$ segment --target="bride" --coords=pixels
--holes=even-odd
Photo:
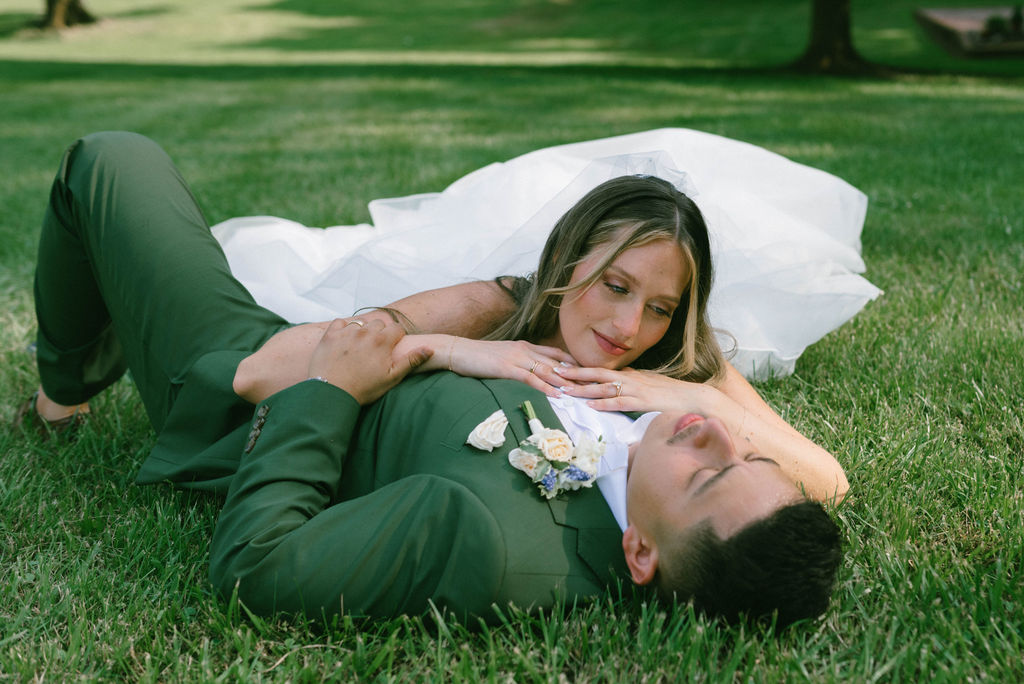
[[[90,190],[101,199],[125,180],[140,188],[140,196],[103,220],[123,219],[125,230],[146,227],[146,234],[124,236],[109,257],[116,264],[143,264],[151,251],[169,241],[160,259],[175,257],[181,268],[194,272],[209,261],[207,271],[231,297],[227,305],[200,294],[204,280],[190,282],[193,312],[188,320],[167,319],[156,310],[176,311],[178,290],[171,291],[163,269],[152,274],[137,266],[133,278],[155,282],[143,297],[123,276],[112,296],[125,297],[125,317],[140,318],[148,327],[141,332],[129,326],[119,333],[147,333],[172,323],[159,350],[145,344],[131,354],[158,357],[153,391],[142,396],[157,425],[161,425],[183,376],[213,336],[197,305],[220,321],[226,307],[240,308],[239,325],[253,310],[239,279],[263,306],[259,324],[237,331],[230,345],[247,348],[267,339],[256,328],[272,329],[290,322],[331,319],[364,306],[398,300],[411,293],[469,280],[527,273],[532,268],[556,218],[592,188],[610,178],[639,173],[667,179],[693,197],[706,219],[717,277],[707,304],[709,324],[721,334],[733,368],[747,378],[790,372],[803,349],[849,318],[880,292],[860,276],[859,236],[866,204],[864,195],[838,178],[744,143],[684,129],[666,129],[540,150],[469,174],[441,193],[375,201],[370,206],[376,225],[311,229],[278,219],[234,219],[214,228],[228,256],[206,244],[211,235],[182,180],[165,154],[148,142],[124,135],[96,137],[97,149],[140,148],[133,157],[84,169],[104,182]],[[56,196],[44,226],[37,272],[37,315],[54,322],[40,328],[38,360],[60,397],[41,392],[23,408],[53,425],[88,409],[82,402],[121,374],[127,361],[116,351],[115,336],[94,288],[79,289],[69,298],[69,278],[94,279],[77,261],[69,265],[63,253],[84,249],[54,228],[77,218],[63,209],[64,195]],[[178,233],[197,234],[195,254],[186,254]],[[467,316],[481,317],[491,310],[459,301]],[[69,150],[68,161],[78,157],[85,138]],[[70,173],[65,163],[58,181]]]
[[[417,370],[447,370],[471,377],[507,377],[546,391],[558,420],[573,441],[596,436],[608,446],[593,476],[623,534],[622,545],[633,582],[656,585],[667,596],[693,596],[697,606],[716,614],[750,610],[771,595],[766,605],[810,617],[824,609],[838,558],[838,531],[817,502],[841,499],[849,488],[842,468],[832,455],[785,423],[721,355],[706,319],[713,270],[708,229],[695,203],[666,180],[645,175],[617,175],[591,189],[548,229],[536,273],[513,284],[499,277],[519,307],[491,336],[520,342],[484,342],[446,335],[404,335],[387,361],[425,351]],[[346,379],[331,374],[316,358],[353,358],[369,368],[375,347],[356,348],[351,332],[361,336],[372,323],[358,318],[336,320],[320,332],[314,324],[284,330],[240,363],[234,377],[234,390],[253,405],[309,377],[347,388]],[[242,520],[266,502],[256,500],[258,483],[239,473],[221,520]],[[266,551],[264,528],[235,525],[215,536],[214,548],[249,548],[237,540],[260,539],[260,551]],[[440,408],[456,402],[454,395],[417,396],[430,420],[446,426],[451,415]],[[799,545],[762,535],[762,526],[778,525],[802,540]],[[312,330],[316,333],[306,346],[284,341]],[[401,422],[422,443],[430,442],[421,427]],[[399,407],[400,387],[377,407]],[[455,250],[461,257],[447,271],[464,272],[466,250]],[[720,565],[711,549],[727,544],[731,549]],[[619,411],[649,412],[636,421]],[[450,444],[441,462],[455,464]],[[745,583],[722,578],[738,570]],[[389,426],[373,420],[374,430],[389,433]],[[384,261],[373,266],[385,274],[393,269]],[[483,253],[482,261],[504,257],[499,253]],[[522,245],[499,236],[499,244]],[[759,568],[755,582],[747,572]],[[772,560],[760,554],[770,548]],[[781,589],[798,587],[795,595]]]
[[[238,217],[212,227],[235,275],[262,305],[292,322],[326,320],[431,288],[506,275],[526,275],[536,268],[544,242],[557,219],[591,189],[612,177],[635,174],[653,175],[670,181],[694,200],[707,221],[715,265],[715,281],[709,303],[709,317],[733,366],[748,379],[789,374],[803,350],[853,316],[880,291],[864,279],[859,240],[867,204],[865,195],[836,176],[797,163],[753,145],[693,130],[663,129],[543,149],[473,171],[441,192],[370,201],[372,224],[317,229],[274,217]]]

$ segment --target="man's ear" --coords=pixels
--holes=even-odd
[[[634,526],[630,525],[623,534],[623,548],[627,564],[630,570],[633,581],[639,585],[646,585],[652,581],[656,573],[658,562],[658,551],[652,540],[645,538]]]

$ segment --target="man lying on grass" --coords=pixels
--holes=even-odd
[[[36,277],[40,390],[23,415],[50,428],[130,368],[159,438],[139,476],[139,482],[173,481],[187,487],[228,491],[212,544],[211,579],[224,595],[234,592],[255,612],[347,613],[376,616],[423,612],[431,602],[464,617],[496,618],[492,606],[544,607],[602,592],[621,575],[724,617],[776,615],[781,625],[824,611],[841,554],[838,531],[818,501],[842,497],[849,485],[836,459],[777,417],[711,344],[705,315],[711,268],[706,228],[696,206],[670,184],[656,178],[622,177],[595,188],[557,223],[533,282],[474,283],[419,295],[394,304],[402,319],[434,333],[409,335],[386,312],[293,327],[257,304],[233,277],[190,192],[166,155],[152,141],[130,134],[97,134],[72,145],[57,174],[43,228]],[[468,338],[515,316],[517,310],[551,310],[547,323],[518,341],[483,342]],[[694,349],[702,349],[713,367],[695,370]],[[621,411],[648,411],[636,422]]]

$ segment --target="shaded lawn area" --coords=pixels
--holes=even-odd
[[[836,512],[847,537],[847,554],[833,606],[823,619],[772,639],[748,627],[724,628],[615,595],[552,617],[507,613],[507,625],[477,632],[427,617],[367,625],[345,619],[322,624],[248,618],[243,607],[214,598],[206,580],[208,542],[219,502],[163,488],[135,488],[132,475],[153,442],[140,403],[127,381],[96,401],[97,416],[78,443],[59,448],[0,429],[0,673],[16,680],[38,677],[162,680],[364,678],[570,680],[700,679],[1021,679],[1024,538],[1020,351],[1024,346],[1020,191],[1024,89],[1008,63],[963,66],[974,75],[903,75],[884,80],[818,79],[765,69],[799,54],[803,30],[784,29],[776,42],[751,39],[769,30],[756,2],[696,11],[677,29],[653,3],[424,3],[418,16],[347,3],[345,16],[363,16],[356,48],[371,52],[348,64],[310,55],[310,46],[330,52],[344,26],[300,28],[320,3],[277,2],[243,12],[239,3],[223,3],[240,17],[287,10],[293,36],[253,29],[233,46],[200,47],[223,60],[192,59],[186,49],[143,64],[95,57],[125,51],[148,21],[161,23],[168,47],[201,4],[184,1],[179,8],[113,1],[88,5],[112,20],[95,32],[55,39],[14,34],[0,40],[0,299],[0,416],[5,426],[36,380],[26,345],[32,340],[31,271],[39,220],[61,150],[76,137],[96,129],[133,129],[155,138],[174,156],[212,222],[239,215],[275,214],[316,226],[363,221],[372,198],[438,190],[470,170],[544,146],[666,126],[690,127],[744,140],[837,174],[869,194],[870,202],[863,240],[869,278],[887,292],[852,321],[807,351],[792,377],[760,384],[763,393],[791,422],[835,453],[849,472],[854,494]],[[912,39],[910,3],[853,3],[861,47],[867,55],[909,65],[948,64],[932,45]],[[515,52],[529,58],[513,64],[433,63],[416,51]],[[597,45],[622,53],[621,64],[595,64],[563,55]],[[408,33],[411,53],[389,64],[377,55]],[[228,56],[248,50],[259,59],[233,65]],[[445,15],[452,26],[446,41],[435,28]],[[482,21],[494,37],[473,42]],[[803,21],[807,9],[777,9]],[[36,57],[47,40],[56,56]]]

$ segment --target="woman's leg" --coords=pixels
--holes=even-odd
[[[37,358],[44,395],[62,405],[83,403],[121,376],[129,367],[155,429],[160,430],[182,379],[198,357],[215,350],[254,350],[286,322],[257,304],[235,279],[189,188],[167,155],[150,139],[131,133],[98,133],[78,140],[66,152],[53,185],[40,240],[35,292],[38,327]]]

